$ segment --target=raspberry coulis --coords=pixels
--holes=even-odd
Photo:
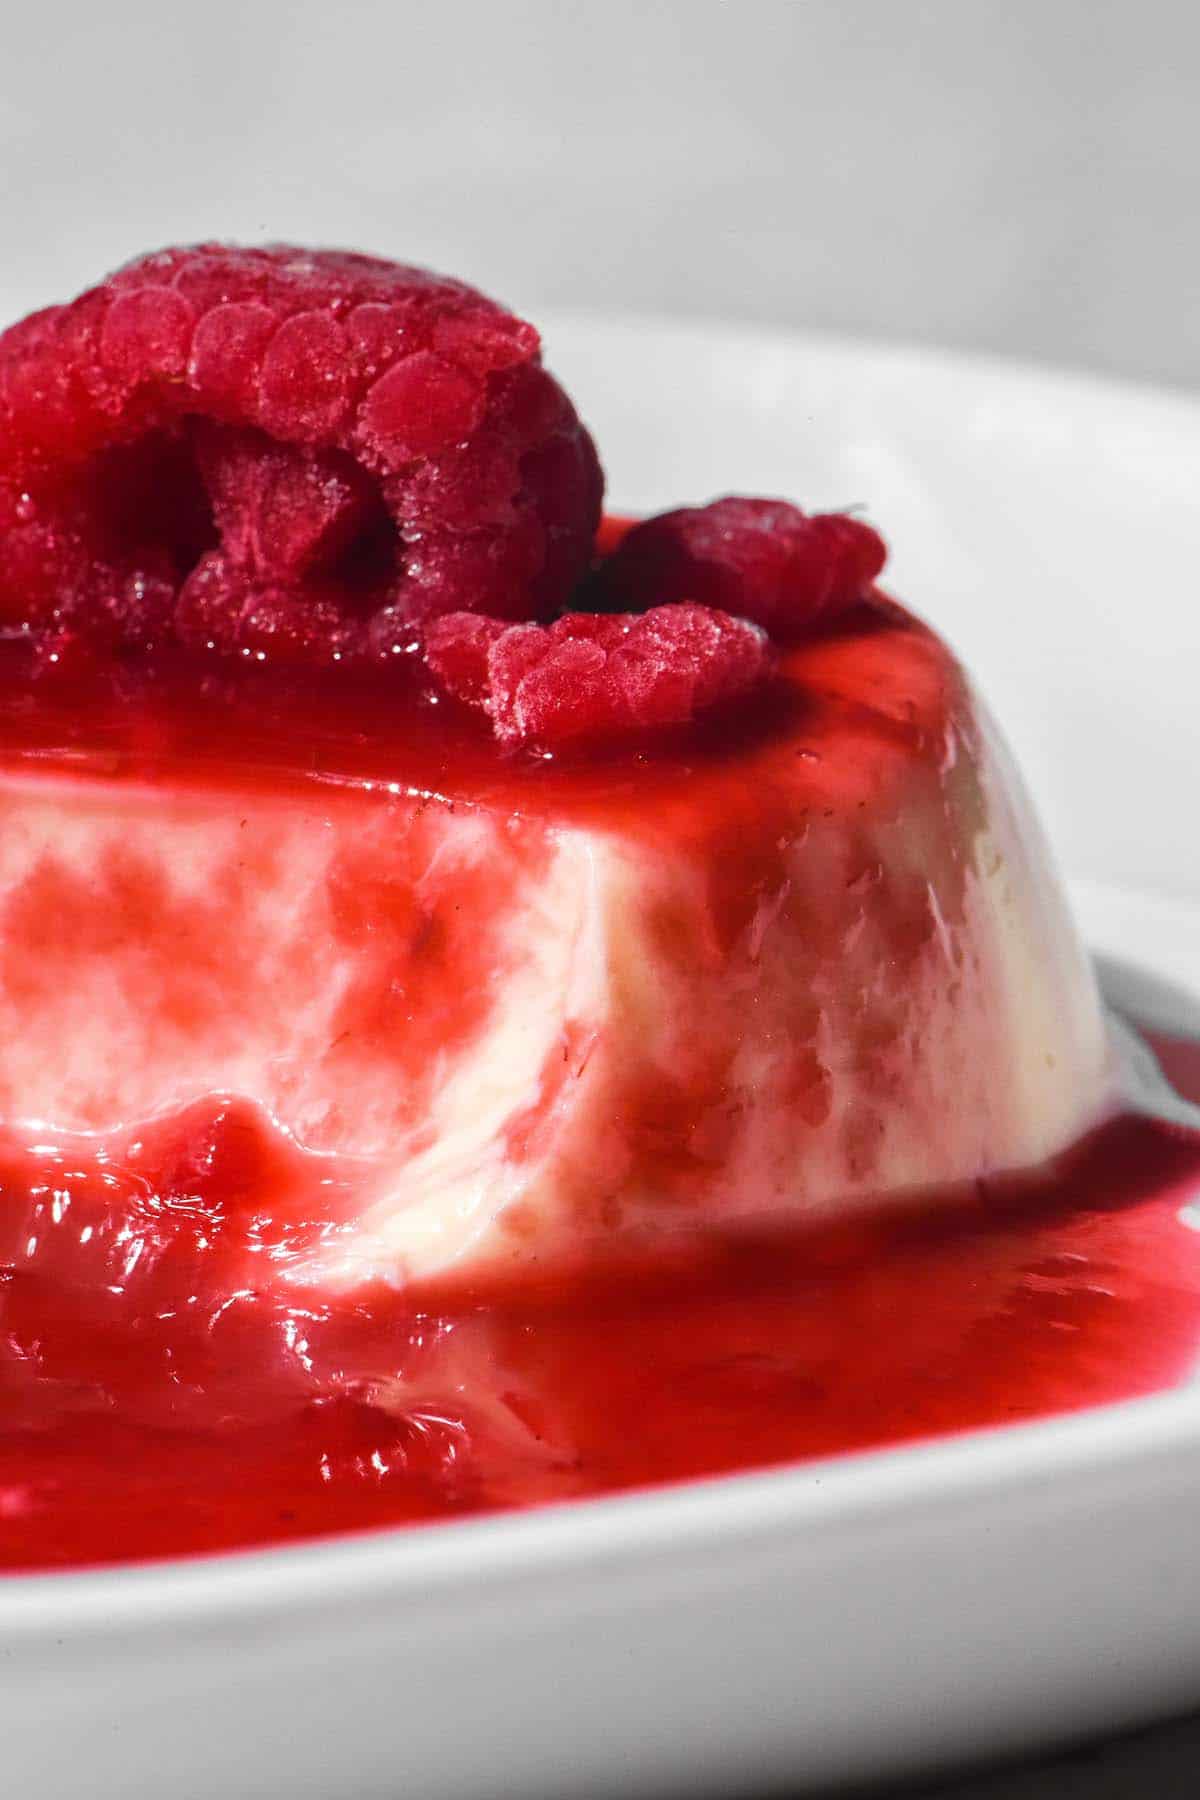
[[[8,1134],[0,1150],[4,1205],[0,1226],[0,1565],[18,1572],[281,1543],[338,1532],[431,1522],[890,1445],[1146,1395],[1191,1379],[1200,1353],[1200,1238],[1185,1209],[1200,1180],[1200,1140],[1138,1115],[1114,1119],[1037,1182],[988,1184],[932,1211],[707,1245],[705,1252],[633,1259],[619,1270],[495,1292],[401,1294],[379,1287],[341,1298],[288,1290],[286,1258],[352,1194],[353,1172],[323,1168],[248,1109],[212,1102],[118,1142]],[[1163,1040],[1157,1047],[1179,1085],[1200,1100],[1200,1050]]]

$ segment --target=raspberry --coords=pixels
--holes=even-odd
[[[886,546],[868,525],[842,514],[807,515],[787,502],[730,496],[697,508],[686,508],[656,516],[634,527],[593,577],[595,603],[616,609],[644,609],[658,604],[692,601],[753,620],[785,643],[864,597],[886,561]]]
[[[516,629],[499,620],[463,612],[444,616],[428,625],[425,636],[426,660],[443,687],[457,698],[471,705],[486,707],[490,704],[489,652],[506,630]]]
[[[531,743],[549,748],[574,743],[598,744],[689,723],[701,714],[736,703],[760,684],[769,672],[772,657],[765,634],[750,622],[707,607],[689,604],[659,606],[642,615],[570,613],[548,626],[506,623],[467,614],[448,615],[432,622],[426,632],[426,661],[449,693],[488,712],[498,739],[508,748]]]
[[[414,621],[468,609],[510,620],[553,616],[588,565],[603,483],[593,447],[565,394],[540,366],[537,332],[464,284],[378,259],[339,252],[201,246],[142,257],[72,303],[33,316],[0,336],[0,626],[24,625],[48,640],[66,632],[140,650],[171,641],[300,663],[385,656]]]

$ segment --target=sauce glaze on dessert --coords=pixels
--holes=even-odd
[[[684,735],[587,758],[502,753],[474,716],[414,684],[363,681],[349,670],[306,683],[249,668],[242,679],[136,667],[115,699],[108,681],[12,685],[0,747],[0,1120],[45,1120],[60,1130],[112,1133],[217,1091],[261,1106],[308,1149],[356,1163],[359,1201],[290,1277],[322,1285],[511,1272],[592,1256],[617,1237],[829,1214],[1045,1161],[1099,1122],[1113,1103],[1112,1065],[1095,987],[1022,790],[951,652],[906,612],[878,599],[789,651],[751,714],[693,724]]]

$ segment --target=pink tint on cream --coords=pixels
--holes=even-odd
[[[10,724],[0,783],[0,1117],[104,1133],[221,1092],[261,1105],[306,1149],[355,1159],[360,1205],[326,1248],[292,1267],[291,1279],[332,1284],[507,1272],[600,1254],[605,1246],[747,1222],[825,1217],[1040,1164],[1086,1133],[1115,1103],[1114,1069],[1093,978],[1075,939],[1045,847],[1002,749],[951,654],[908,614],[881,600],[785,655],[771,718],[713,725],[682,743],[590,763],[506,760],[467,717],[393,706],[352,758],[312,747],[308,711],[261,728],[254,748],[214,703],[191,720],[182,696],[163,706],[152,751],[133,743],[57,756]]]

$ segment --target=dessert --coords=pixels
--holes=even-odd
[[[1014,778],[949,651],[893,604],[867,600],[885,553],[875,532],[848,517],[807,518],[787,503],[728,500],[638,524],[583,583],[600,502],[596,457],[566,398],[539,366],[532,330],[461,286],[361,258],[207,249],[144,258],[80,301],[27,322],[6,339],[4,610],[42,660],[109,656],[144,687],[101,725],[112,768],[13,755],[3,771],[0,1117],[104,1134],[226,1092],[259,1106],[306,1148],[360,1164],[360,1207],[293,1279],[413,1279],[590,1253],[622,1234],[814,1214],[1042,1163],[1095,1123],[1111,1100],[1107,1046],[1095,990]],[[228,702],[211,691],[191,734],[194,688],[237,659],[324,676],[326,705],[359,664],[387,725],[347,746],[335,734],[248,789]],[[487,715],[502,754],[463,717],[443,725],[432,701]],[[185,659],[174,689],[142,667],[155,653]],[[196,735],[225,734],[221,761],[194,753]]]
[[[1046,848],[996,731],[948,647],[878,587],[885,546],[865,521],[745,496],[602,525],[600,464],[571,402],[541,364],[536,331],[462,283],[348,254],[204,246],[155,254],[0,337],[0,1265],[5,1271],[0,1472],[19,1562],[94,1558],[101,1526],[144,1551],[240,1541],[584,1492],[654,1476],[654,1457],[617,1451],[596,1420],[679,1329],[690,1354],[648,1411],[662,1477],[731,1465],[699,1418],[711,1404],[746,1425],[765,1391],[772,1419],[747,1429],[745,1462],[822,1447],[804,1380],[845,1396],[830,1375],[830,1295],[855,1319],[930,1300],[919,1268],[954,1272],[964,1209],[990,1237],[960,1258],[961,1285],[927,1317],[957,1333],[1006,1290],[1023,1196],[1096,1174],[1126,1132],[1117,1058]],[[183,1520],[147,1523],[163,1484],[191,1486]],[[950,1238],[914,1258],[911,1219]],[[229,1458],[252,1474],[234,1503]],[[1154,1165],[1176,1180],[1183,1150]]]

